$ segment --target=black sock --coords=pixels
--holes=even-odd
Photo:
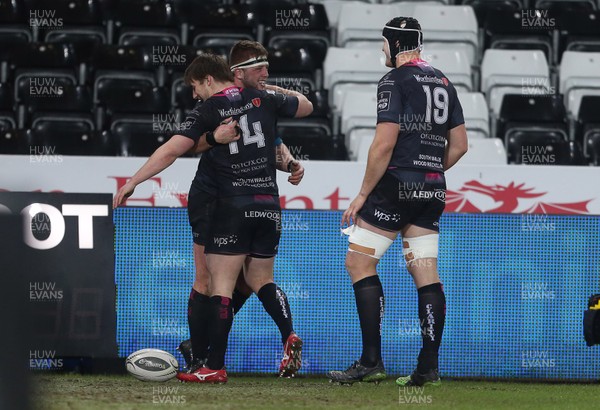
[[[257,295],[259,299],[262,303],[265,309],[277,325],[281,333],[282,343],[285,343],[288,337],[293,331],[291,311],[289,305],[286,294],[274,283],[270,283],[263,286],[259,291]]]
[[[217,296],[212,296],[210,299],[210,311],[211,323],[209,332],[210,338],[210,349],[207,362],[207,367],[214,370],[218,370],[224,368],[225,352],[226,354],[229,333],[233,322],[233,316],[231,299],[227,297]]]
[[[370,367],[375,366],[381,359],[381,330],[384,308],[384,296],[382,286],[377,274],[363,279],[357,282],[353,285],[362,334],[363,349],[360,361],[363,366]]]
[[[238,313],[247,300],[251,295],[251,294],[247,295],[243,293],[236,289],[234,289],[232,299],[232,306],[234,315]]]
[[[192,289],[188,302],[188,312],[187,312],[191,343],[192,343],[192,358],[202,360],[206,359],[208,351],[209,341],[208,326],[210,318],[209,305],[209,297],[196,291],[195,289]]]
[[[421,333],[423,342],[423,346],[419,354],[417,371],[422,374],[426,373],[431,370],[438,368],[438,352],[442,337],[445,320],[446,306],[445,295],[443,291],[442,284],[438,282],[433,284],[422,287],[418,290],[419,317],[421,326]]]

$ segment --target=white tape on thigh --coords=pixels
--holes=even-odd
[[[411,262],[414,260],[426,258],[438,258],[438,248],[439,234],[430,234],[417,237],[403,238],[403,252],[406,262]]]
[[[342,230],[343,233],[349,236],[350,245],[348,250],[352,252],[356,252],[378,259],[380,259],[394,241],[380,234],[379,234],[360,227],[356,225],[352,225]]]

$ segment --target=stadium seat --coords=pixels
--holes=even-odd
[[[375,128],[377,121],[377,94],[363,90],[349,90],[344,99],[341,110],[341,121],[340,132],[346,136],[345,141],[347,147],[351,153],[356,153],[356,146],[350,139],[350,132],[357,128]]]
[[[190,38],[193,45],[199,47],[217,47],[219,39],[230,41],[229,46],[233,45],[235,41],[242,39],[256,40],[262,42],[263,38],[257,38],[259,22],[257,14],[254,6],[245,4],[239,5],[216,6],[207,4],[201,4],[201,2],[190,2],[188,6],[188,14],[180,15],[187,27],[189,26],[187,34]]]
[[[330,127],[326,121],[315,119],[281,119],[277,125],[277,132],[287,146],[294,157],[302,161],[313,160],[332,160],[335,156],[335,149]]]
[[[478,32],[478,24],[473,9],[468,6],[454,5],[456,6],[442,5],[418,4],[415,7],[413,16],[418,20],[422,28],[425,47],[446,47],[450,46],[453,50],[464,50],[471,65],[478,65],[478,49],[479,45]]]
[[[544,53],[538,50],[507,50],[487,49],[484,55],[481,68],[481,74],[482,82],[481,91],[486,94],[489,108],[495,115],[499,114],[504,94],[522,94],[533,95],[547,94],[551,91],[549,75],[549,68]]]
[[[0,46],[4,47],[13,44],[23,44],[31,42],[33,37],[30,31],[27,27],[23,26],[5,26],[3,25],[0,29]]]
[[[14,93],[14,100],[17,110],[18,124],[18,128],[21,129],[25,127],[27,112],[26,106],[30,101],[38,99],[38,104],[46,103],[51,106],[56,103],[56,98],[62,98],[63,94],[68,87],[75,87],[77,84],[77,80],[73,72],[69,70],[20,69],[15,72]]]
[[[473,84],[471,68],[468,58],[463,50],[453,50],[448,47],[442,49],[438,47],[426,47],[423,51],[422,58],[436,68],[443,72],[454,85],[458,91],[468,92],[473,91]]]
[[[585,141],[585,151],[587,152],[587,156],[590,158],[591,162],[594,166],[600,166],[600,128],[589,134]]]
[[[531,133],[515,133],[513,137],[509,138],[509,142],[507,148],[509,163],[529,165],[583,165],[581,150],[578,144],[573,141],[566,141],[559,136],[553,133],[547,134],[533,132]]]
[[[381,47],[382,41],[382,30],[386,22],[393,17],[407,14],[401,14],[398,5],[391,5],[373,4],[354,2],[348,2],[341,7],[337,28],[337,38],[336,43],[337,47],[357,48],[357,46],[364,46],[365,42],[372,47]]]
[[[596,0],[535,0],[535,2],[530,0],[532,6],[536,9],[546,9],[557,12],[559,14],[564,14],[569,13],[575,11],[585,11],[589,12],[593,11],[597,9]]]
[[[0,112],[0,131],[12,130],[17,128],[17,123],[13,113],[11,112]]]
[[[120,113],[124,112],[133,113],[159,113],[168,112],[169,108],[168,95],[165,89],[161,87],[156,87],[149,84],[141,84],[129,82],[128,80],[114,79],[108,79],[100,83],[95,91],[96,103],[105,108],[111,113]]]
[[[499,10],[493,13],[489,13],[484,24],[485,40],[484,49],[525,50],[539,50],[543,51],[548,62],[554,65],[557,60],[553,45],[553,34],[556,27],[556,15],[546,10]]]
[[[268,47],[273,49],[302,48],[309,49],[311,54],[321,62],[324,60],[327,50],[330,45],[329,23],[327,17],[324,6],[320,4],[305,4],[294,7],[271,9],[269,13],[262,14],[270,17],[265,23],[265,43]]]
[[[596,11],[592,12],[584,11],[574,11],[569,13],[561,14],[559,18],[560,34],[560,56],[565,51],[596,52],[600,52],[600,12]]]
[[[45,43],[28,43],[26,44],[17,44],[7,50],[10,54],[10,63],[12,67],[25,68],[36,67],[34,68],[71,69],[76,67],[78,61],[75,55],[75,51],[73,46],[69,44]]]
[[[74,44],[78,55],[81,53],[88,58],[92,45],[99,43],[106,43],[110,40],[108,24],[106,22],[106,17],[103,13],[100,0],[57,0],[52,2],[51,8],[46,0],[26,0],[30,10],[46,10],[54,15],[54,18],[60,19],[60,26],[46,28],[43,24],[35,35],[44,41],[50,43],[69,43]]]
[[[20,104],[22,104],[26,117],[31,118],[35,113],[40,114],[46,112],[68,112],[86,114],[88,115],[92,113],[92,101],[91,92],[88,86],[75,85],[65,81],[59,88],[60,93],[54,94],[47,96],[33,95],[28,92],[24,93],[18,97]],[[27,118],[25,124],[31,123]]]
[[[30,147],[31,145],[26,138],[27,132],[14,129],[4,129],[0,118],[0,154],[23,155],[30,155]]]
[[[37,113],[33,116],[31,127],[28,131],[30,138],[32,144],[49,147],[53,147],[52,154],[77,155],[106,155],[108,146],[98,135],[95,131],[94,123],[91,114],[63,113],[52,113]]]
[[[366,162],[368,158],[368,152],[375,135],[375,128],[354,128],[346,137],[346,141],[348,141],[347,149],[349,158],[352,161]]]
[[[546,134],[561,136],[563,140],[568,141],[568,133],[566,112],[561,95],[548,95],[534,96],[506,94],[504,97],[498,121],[497,137],[503,139],[507,148],[510,146],[510,141],[516,134],[521,135],[529,135],[528,140],[530,141],[537,135],[545,139]]]
[[[298,81],[305,80],[310,83],[311,90],[320,89],[322,84],[321,73],[322,62],[317,57],[312,55],[308,49],[302,48],[289,47],[284,49],[268,49],[269,71],[271,80],[277,77],[286,79],[292,83],[297,83]]]
[[[117,155],[122,156],[137,156],[148,157],[174,134],[168,129],[160,130],[155,125],[156,123],[150,115],[129,115],[127,116],[115,115],[110,126],[110,132],[116,146]]]
[[[172,82],[171,83],[171,106],[176,109],[184,112],[188,112],[189,110],[193,109],[197,102],[193,97],[193,93],[191,87],[184,84],[183,77],[181,73],[174,73]]]
[[[331,115],[331,111],[329,107],[328,98],[328,94],[327,90],[312,90],[306,95],[313,105],[313,112],[311,113],[311,117],[320,118],[329,118]]]
[[[364,132],[352,132],[356,130],[368,129],[373,135],[377,122],[377,97],[376,92],[372,92],[358,89],[360,90],[348,90],[343,101],[341,112],[341,121],[340,132],[345,136],[344,140],[350,159],[358,157],[360,141]]]
[[[585,95],[600,95],[600,53],[591,53],[570,51],[566,51],[563,55],[560,67],[560,83],[559,87],[560,93],[564,95],[566,108],[573,119],[578,112],[582,97]]]
[[[385,55],[378,49],[369,50],[367,49],[355,49],[330,47],[324,62],[324,87],[329,90],[329,95],[330,105],[333,110],[341,110],[342,102],[346,90],[359,88],[368,89],[375,91],[378,81],[390,70],[385,65]]]
[[[583,151],[586,158],[592,157],[593,147],[599,142],[595,141],[600,138],[600,96],[584,96],[581,101],[580,107],[577,118],[575,140],[583,142]]]
[[[116,1],[113,14],[114,25],[116,31],[115,36],[119,45],[129,45],[133,46],[138,45],[174,45],[181,44],[180,31],[177,27],[178,23],[174,8],[169,2],[162,1],[142,0]]]
[[[11,85],[6,83],[0,83],[0,111],[12,111],[14,108],[14,104],[13,93]]]
[[[489,16],[495,13],[508,11],[520,13],[520,10],[525,8],[523,1],[519,0],[462,0],[455,3],[470,6],[473,8],[479,27],[483,28],[485,22]]]
[[[489,116],[488,108],[483,94],[476,92],[463,92],[458,95],[463,110],[463,114],[465,121],[465,125],[469,138],[486,138],[490,137]]]
[[[487,139],[473,138],[469,138],[468,147],[468,151],[460,160],[460,165],[503,165],[507,164],[507,158],[506,151],[502,142],[500,139],[492,138]]]

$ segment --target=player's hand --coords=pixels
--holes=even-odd
[[[359,195],[352,201],[348,209],[344,213],[342,217],[341,225],[343,226],[345,225],[349,226],[356,222],[357,218],[357,214],[363,206],[367,198]]]
[[[227,144],[240,138],[240,129],[237,122],[230,117],[221,122],[221,124],[215,129],[214,133],[215,141],[220,144]]]
[[[133,194],[135,188],[135,184],[134,184],[130,181],[129,181],[124,185],[123,185],[115,195],[113,199],[113,209],[117,208],[120,205],[125,202],[125,200]]]
[[[303,179],[304,173],[304,168],[300,162],[295,160],[293,160],[290,166],[291,170],[291,174],[288,178],[288,182],[289,182],[293,185],[298,185],[301,181]]]

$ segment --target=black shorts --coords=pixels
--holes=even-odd
[[[404,171],[394,170],[398,177],[386,172],[369,196],[358,214],[361,218],[370,224],[382,229],[395,232],[400,231],[408,224],[414,225],[439,232],[439,220],[445,207],[445,198],[446,186],[443,174],[412,171]]]
[[[281,231],[281,210],[278,196],[266,195],[250,195],[248,196],[240,196],[220,198],[217,202],[213,218],[210,225],[210,235],[206,244],[205,253],[236,255],[244,254],[256,257],[268,258],[277,255]]]
[[[216,201],[216,197],[201,191],[196,193],[188,197],[188,217],[192,230],[194,243],[200,245],[205,246],[208,240],[211,219],[215,208]]]

